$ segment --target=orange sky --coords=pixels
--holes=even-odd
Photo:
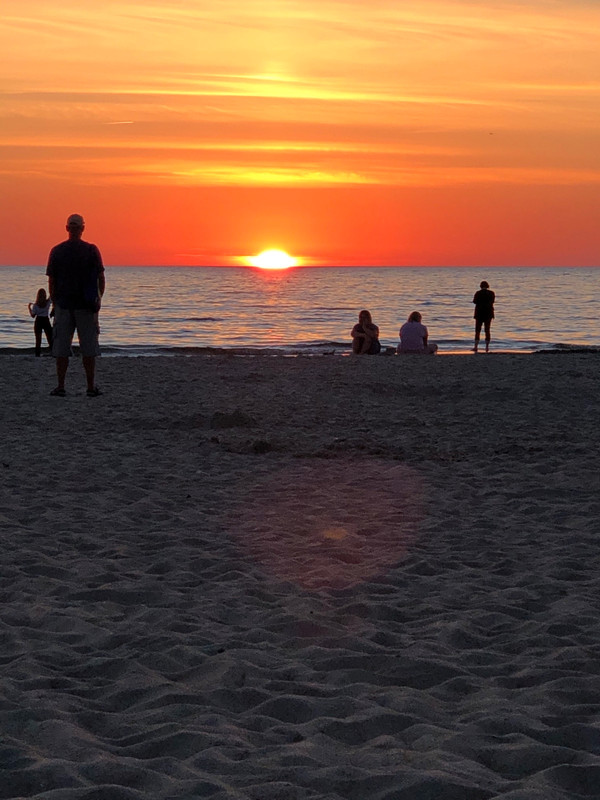
[[[87,218],[86,238],[99,244],[107,264],[235,264],[266,247],[281,247],[307,264],[600,265],[600,5],[597,0],[470,1],[402,0],[186,0],[90,3],[41,0],[3,0],[0,27],[0,264],[44,264],[49,247],[63,237],[66,215],[77,210]]]

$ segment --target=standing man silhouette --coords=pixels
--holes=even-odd
[[[102,394],[95,383],[95,359],[100,353],[98,343],[99,328],[98,314],[105,288],[104,268],[99,250],[95,245],[81,240],[86,223],[80,214],[72,214],[67,218],[66,228],[69,238],[51,249],[46,272],[49,282],[49,292],[55,311],[52,353],[56,360],[57,385],[50,395],[65,397],[65,381],[74,333],[77,329],[81,354],[87,382],[87,397],[95,397]]]
[[[495,315],[494,311],[495,293],[489,289],[489,285],[487,281],[480,282],[480,290],[476,292],[473,298],[473,302],[475,305],[474,315],[475,323],[475,333],[474,352],[477,353],[480,339],[481,328],[484,327],[485,335],[485,351],[489,353],[489,349],[491,338],[491,322]]]

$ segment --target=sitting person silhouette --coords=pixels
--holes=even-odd
[[[400,340],[397,350],[397,354],[435,354],[438,349],[438,344],[428,341],[428,330],[426,326],[422,324],[422,316],[420,312],[414,311],[409,316],[408,320],[401,328],[399,332]]]
[[[359,314],[358,322],[353,328],[351,333],[352,341],[352,350],[354,354],[367,354],[371,355],[380,353],[381,348],[379,337],[379,327],[372,322],[371,313],[367,310],[361,310]]]

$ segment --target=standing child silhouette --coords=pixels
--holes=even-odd
[[[42,333],[44,331],[49,348],[52,347],[53,332],[49,317],[52,302],[50,297],[48,297],[44,289],[40,288],[37,293],[35,302],[28,304],[29,313],[34,319],[35,351],[35,356],[39,357],[41,354],[41,347]]]

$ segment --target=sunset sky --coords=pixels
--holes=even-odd
[[[68,213],[82,212],[87,222],[86,238],[99,244],[107,264],[237,265],[266,247],[281,247],[307,265],[600,265],[600,1],[596,0],[463,1],[417,0],[184,0],[154,2],[3,0],[0,27],[1,74],[0,133],[0,264],[44,264],[50,247],[63,237]]]

